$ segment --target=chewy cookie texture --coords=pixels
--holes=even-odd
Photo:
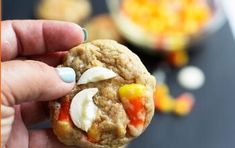
[[[71,92],[65,96],[55,101],[50,102],[51,117],[53,129],[55,134],[61,142],[67,145],[76,145],[81,147],[98,148],[105,148],[112,147],[116,148],[124,145],[141,134],[149,124],[152,118],[154,111],[153,92],[155,88],[155,78],[149,74],[149,73],[138,57],[126,47],[112,40],[96,40],[91,42],[85,43],[71,49],[65,58],[64,62],[61,66],[71,67],[75,70],[77,83]]]

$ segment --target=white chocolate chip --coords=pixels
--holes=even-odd
[[[98,91],[98,89],[96,88],[88,88],[90,89],[85,89],[76,94],[72,100],[70,107],[70,115],[73,122],[77,127],[87,132],[95,118],[98,110],[97,106],[95,105],[93,101],[93,97]]]
[[[83,73],[78,81],[78,84],[85,84],[91,82],[95,82],[108,79],[112,78],[116,76],[117,76],[117,74],[111,70],[103,67],[95,67],[91,68],[87,70]]]
[[[202,87],[205,81],[205,77],[203,72],[198,68],[193,66],[189,66],[184,68],[179,72],[178,77],[178,81],[181,86],[187,89],[194,90],[198,89]]]

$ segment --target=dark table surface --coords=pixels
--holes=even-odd
[[[206,78],[206,82],[202,89],[193,92],[196,97],[196,104],[192,113],[188,116],[184,118],[179,118],[169,115],[165,115],[155,114],[151,123],[147,130],[137,139],[133,141],[130,145],[131,148],[140,148],[144,147],[151,148],[235,148],[235,94],[234,96],[235,89],[235,43],[232,37],[231,31],[228,24],[225,24],[219,31],[209,38],[205,40],[202,44],[193,48],[200,49],[191,53],[190,65],[194,65],[199,67],[204,71]],[[3,20],[10,19],[29,19],[33,18],[33,11],[37,1],[35,0],[2,0],[2,14]],[[139,55],[144,63],[151,72],[157,67],[156,57],[147,55],[140,52],[133,47],[129,45],[130,48]],[[176,80],[177,70],[173,70],[168,74],[168,78],[167,82],[169,85],[173,95],[176,95],[185,90],[178,86]],[[97,14],[108,11],[103,0],[99,1],[94,0],[92,1],[94,8],[94,14]]]

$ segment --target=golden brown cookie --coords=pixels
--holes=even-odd
[[[89,39],[87,40],[91,41],[99,39],[111,39],[116,41],[120,43],[123,42],[123,39],[116,26],[111,17],[107,14],[104,14],[93,17],[85,26],[85,27],[89,34]]]
[[[74,69],[76,73],[76,85],[72,91],[66,96],[55,101],[50,102],[52,124],[54,132],[60,141],[67,145],[77,145],[82,147],[97,148],[118,147],[124,145],[141,134],[149,124],[152,118],[154,112],[153,93],[155,86],[155,79],[147,70],[138,57],[126,47],[112,40],[96,40],[91,42],[85,43],[71,49],[67,55],[62,66],[70,67]]]
[[[91,11],[91,6],[89,0],[41,0],[36,10],[36,16],[41,19],[48,19],[57,20],[68,21],[76,23],[80,23],[84,20],[90,15]]]

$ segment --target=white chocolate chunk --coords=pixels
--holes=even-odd
[[[96,88],[88,88],[90,89],[85,89],[76,94],[72,100],[70,107],[70,115],[73,122],[77,127],[87,132],[95,118],[98,110],[97,106],[95,105],[93,101],[93,97],[98,91],[98,89]]]
[[[94,67],[92,68],[91,68],[87,70],[83,73],[78,81],[78,84],[85,84],[91,82],[95,82],[108,79],[112,78],[117,76],[117,74],[111,70],[103,67]]]
[[[201,88],[205,82],[205,76],[203,72],[198,68],[194,66],[189,66],[187,67],[186,67],[181,70],[180,71],[178,75],[178,81],[181,86],[187,89],[194,90]]]

